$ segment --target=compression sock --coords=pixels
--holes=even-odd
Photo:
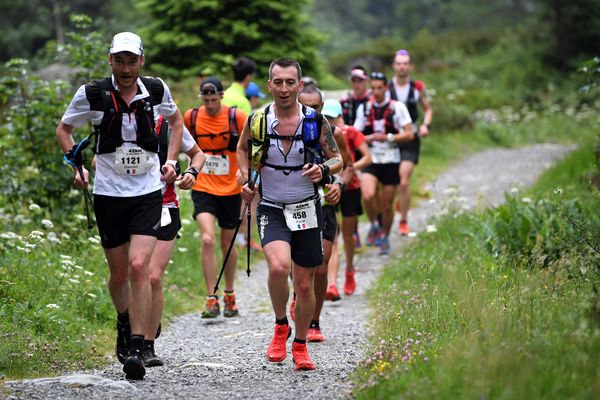
[[[289,325],[289,323],[287,317],[287,316],[282,319],[276,319],[275,322],[278,325]]]
[[[128,309],[126,309],[123,313],[117,312],[117,321],[121,324],[128,324],[129,322],[129,316]]]
[[[320,328],[319,321],[320,320],[311,320],[310,326],[308,327],[313,328],[318,328],[316,329]]]
[[[303,340],[296,338],[294,338],[294,342],[297,343],[306,345],[306,341],[305,339]]]

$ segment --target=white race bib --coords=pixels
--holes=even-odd
[[[201,173],[207,174],[218,175],[229,175],[230,170],[230,166],[228,157],[223,155],[224,156],[217,155],[205,154],[205,162],[203,167]]]
[[[115,161],[115,170],[118,175],[141,175],[146,173],[155,167],[155,153],[150,152],[136,146],[126,148],[123,146],[116,148]]]
[[[172,221],[171,214],[170,216],[170,211],[168,207],[164,207],[162,208],[161,221],[161,227],[168,226]]]
[[[385,132],[385,119],[374,120],[373,130],[376,134],[377,133]]]
[[[372,142],[371,150],[372,160],[373,164],[381,164],[400,163],[400,153],[399,149],[395,143],[383,142],[377,141]]]
[[[297,231],[318,228],[318,222],[316,212],[315,200],[307,200],[309,201],[284,206],[283,210],[288,228],[292,231]]]

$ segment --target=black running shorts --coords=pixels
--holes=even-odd
[[[218,221],[218,226],[222,229],[234,229],[238,226],[241,209],[241,204],[242,200],[240,194],[225,196],[218,196],[199,191],[192,191],[192,198],[194,205],[193,219],[196,219],[197,215],[204,212],[210,213],[216,217]]]
[[[323,239],[328,241],[332,243],[337,233],[338,226],[337,222],[336,207],[331,205],[326,204],[322,207],[323,217]]]
[[[101,195],[94,195],[94,210],[103,248],[114,248],[130,241],[130,235],[144,235],[157,237],[159,233],[162,204],[162,195],[160,190],[142,196],[128,197],[117,197]]]
[[[171,223],[165,226],[161,226],[158,236],[158,240],[163,241],[170,241],[176,238],[179,230],[181,229],[181,225],[180,214],[179,208],[168,208],[171,218]]]
[[[322,235],[323,219],[322,210],[319,202],[317,201],[316,209],[317,213],[318,228],[291,232],[287,226],[283,212],[283,210],[275,207],[259,204],[257,208],[257,223],[262,247],[273,241],[280,240],[290,243],[292,261],[297,265],[303,267],[317,267],[323,264],[323,248]]]
[[[361,188],[356,188],[358,189],[354,189],[342,192],[340,203],[341,212],[343,217],[351,217],[363,215],[363,211],[361,201]]]
[[[399,145],[401,156],[401,161],[412,161],[415,165],[418,164],[420,151],[420,137],[416,136],[412,141],[405,143]]]
[[[399,167],[400,163],[392,163],[388,164],[372,164],[362,169],[362,173],[368,173],[375,176],[381,184],[386,185],[398,185],[400,182]]]

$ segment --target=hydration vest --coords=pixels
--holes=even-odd
[[[343,120],[346,125],[353,125],[356,119],[356,114],[358,107],[362,104],[365,111],[364,115],[367,116],[366,104],[369,100],[369,95],[359,100],[353,97],[353,93],[349,92],[345,98],[341,99],[342,112]]]
[[[159,150],[158,154],[160,162],[161,167],[166,163],[168,150],[169,140],[168,134],[169,128],[169,124],[167,120],[161,115],[156,123],[156,133],[158,137],[159,141]]]
[[[150,95],[134,101],[129,105],[123,100],[113,85],[110,77],[100,80],[95,80],[85,86],[86,97],[92,111],[103,111],[103,117],[100,123],[94,126],[95,136],[94,153],[101,154],[115,152],[117,147],[121,146],[124,142],[121,131],[123,115],[133,112],[135,116],[137,126],[135,143],[143,149],[155,153],[159,152],[159,141],[155,131],[155,124],[153,107],[163,102],[164,86],[159,79],[147,77],[139,77]]]
[[[415,91],[417,87],[417,82],[411,79],[409,82],[409,89],[407,99],[405,104],[409,112],[411,119],[415,124],[419,116],[418,107],[418,102],[415,96]],[[388,86],[390,93],[391,99],[395,100],[399,100],[395,88],[394,83],[395,82],[391,81]]]
[[[228,130],[220,133],[206,133],[200,134],[196,133],[196,121],[199,108],[193,108],[190,115],[190,132],[203,152],[214,153],[221,153],[227,150],[234,152],[236,151],[239,135],[239,130],[237,125],[236,112],[237,107],[231,107],[228,109],[229,125]],[[200,145],[200,141],[197,139],[206,137],[212,140],[219,138],[226,142],[223,143],[224,147],[218,147],[214,149],[207,149]],[[229,133],[229,141],[224,137]]]
[[[277,170],[294,171],[301,170],[306,163],[321,163],[324,157],[319,142],[320,135],[323,122],[323,118],[322,114],[311,108],[302,105],[301,109],[304,116],[301,135],[288,136],[280,135],[273,133],[267,133],[267,116],[269,112],[270,104],[266,107],[250,115],[249,120],[249,124],[251,133],[252,145],[251,168],[258,169],[264,165]],[[302,140],[304,147],[304,164],[293,166],[281,166],[268,163],[267,158],[267,150],[270,143],[270,139],[274,139],[292,141]]]
[[[365,127],[363,131],[364,136],[374,133],[374,121],[384,119],[385,121],[385,133],[397,133],[399,132],[394,123],[393,118],[395,113],[394,108],[395,100],[389,100],[387,104],[381,107],[375,107],[375,102],[374,97],[371,97],[368,103],[365,104],[365,110],[367,105],[369,109],[365,123]]]

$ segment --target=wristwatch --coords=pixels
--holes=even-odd
[[[394,142],[394,134],[392,133],[388,133],[387,136],[387,141],[390,143]]]

